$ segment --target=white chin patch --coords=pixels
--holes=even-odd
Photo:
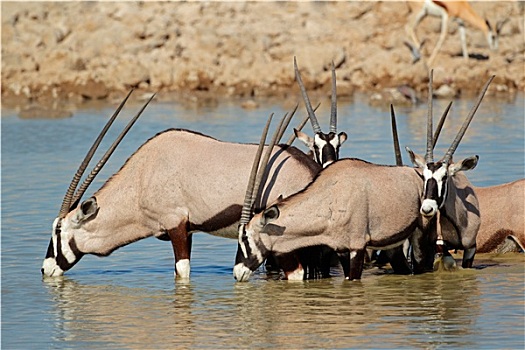
[[[190,263],[189,259],[180,259],[176,264],[176,276],[177,276],[184,279],[189,279],[190,277],[190,272],[191,268],[190,267]]]
[[[56,263],[56,260],[53,258],[48,258],[44,260],[42,268],[43,274],[48,277],[52,277],[61,276],[65,273],[64,272]]]
[[[436,201],[434,200],[425,199],[422,204],[421,206],[420,213],[424,216],[430,217],[434,216],[437,212],[438,210],[438,206]]]
[[[298,268],[298,269],[286,275],[288,281],[303,281],[304,279],[304,269],[302,268]]]
[[[233,271],[234,278],[239,282],[247,282],[252,272],[249,268],[246,267],[243,263],[239,263],[234,266]]]

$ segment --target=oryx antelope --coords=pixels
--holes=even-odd
[[[221,236],[236,238],[244,190],[257,145],[222,142],[211,137],[187,130],[171,129],[158,134],[143,144],[109,180],[90,199],[80,202],[82,195],[111,154],[107,153],[75,193],[80,180],[103,136],[127,100],[128,95],[100,134],[75,175],[64,198],[60,212],[53,224],[52,236],[41,272],[47,276],[61,275],[72,267],[86,254],[106,256],[118,248],[143,238],[154,236],[159,238],[168,236],[172,243],[175,256],[176,274],[187,279],[190,274],[191,232],[202,231]],[[288,145],[279,145],[274,152],[266,186],[262,189],[261,206],[281,195],[287,196],[304,188],[320,170],[321,166],[301,151]],[[124,133],[110,149],[114,150],[123,137]]]
[[[498,47],[498,38],[502,27],[508,19],[498,22],[495,27],[492,27],[488,20],[484,19],[478,15],[476,13],[467,1],[444,1],[424,0],[422,9],[417,14],[412,24],[407,26],[407,31],[416,46],[412,48],[417,51],[421,48],[421,44],[415,32],[417,27],[424,18],[428,15],[436,17],[441,17],[441,31],[439,39],[430,56],[427,62],[428,66],[432,64],[443,44],[447,33],[447,26],[449,17],[454,18],[458,21],[461,41],[462,53],[465,59],[469,58],[467,48],[465,28],[465,22],[481,30],[484,34],[490,49],[495,51]]]
[[[257,214],[240,231],[240,249],[237,254],[235,271],[235,278],[239,281],[246,281],[252,272],[257,269],[269,253],[284,254],[304,247],[326,245],[338,252],[350,252],[349,266],[342,262],[346,278],[351,280],[360,279],[363,267],[366,247],[381,249],[394,247],[401,244],[417,229],[423,229],[423,217],[419,214],[420,202],[420,194],[423,188],[423,184],[416,170],[412,168],[376,165],[357,159],[342,159],[325,168],[308,187],[296,194],[276,202]]]
[[[74,179],[66,195],[59,215],[53,225],[52,237],[41,272],[48,276],[61,275],[75,265],[84,254],[108,255],[118,248],[143,238],[152,236],[161,237],[167,233],[172,243],[175,256],[177,275],[187,278],[190,273],[191,232],[202,231],[221,236],[235,238],[242,205],[243,193],[257,145],[222,142],[211,137],[187,130],[169,129],[156,135],[140,147],[126,162],[94,195],[77,206],[83,193],[78,191],[73,200],[73,193],[90,159],[85,160]],[[268,174],[268,182],[262,191],[261,202],[273,201],[280,195],[289,195],[302,189],[312,180],[321,167],[305,154],[294,147],[283,146],[276,147]],[[96,171],[88,177],[92,180],[101,167],[97,167]]]
[[[399,246],[416,231],[428,231],[432,221],[420,215],[420,194],[423,190],[423,183],[416,169],[406,167],[386,166],[373,164],[357,159],[343,159],[329,165],[303,190],[291,196],[278,200],[258,213],[254,215],[254,198],[259,191],[255,180],[257,169],[263,172],[266,166],[265,159],[260,166],[260,154],[255,158],[243,208],[243,214],[239,227],[239,244],[233,276],[239,281],[246,281],[270,253],[285,254],[307,247],[318,246],[327,246],[341,253],[349,253],[349,259],[341,259],[346,279],[361,279],[366,247],[379,249]],[[417,262],[423,261],[425,257],[417,256]],[[260,148],[266,140],[261,138]]]
[[[525,226],[524,222],[525,214],[525,179],[521,179],[512,182],[490,187],[474,187],[479,203],[481,218],[481,222],[476,240],[477,246],[478,253],[502,253],[516,251],[525,251]]]
[[[494,76],[489,79],[482,90],[475,105],[471,109],[458,133],[442,159],[436,162],[434,160],[433,151],[434,141],[432,133],[432,70],[429,81],[429,109],[427,121],[427,148],[425,157],[419,156],[407,147],[407,151],[413,164],[421,171],[424,182],[424,189],[422,193],[422,204],[420,210],[421,215],[428,218],[438,216],[438,232],[437,243],[439,252],[442,246],[464,250],[462,265],[465,269],[471,267],[476,251],[476,238],[480,223],[480,213],[478,201],[473,187],[463,172],[474,168],[479,158],[477,155],[454,162],[452,158],[455,151],[466,131],[476,111],[479,106],[488,87]],[[446,247],[442,251],[447,251]]]
[[[294,58],[294,66],[295,76],[301,91],[307,112],[314,131],[314,137],[312,138],[299,130],[294,129],[295,135],[312,151],[313,156],[317,163],[321,164],[323,168],[335,161],[339,159],[339,148],[347,140],[347,135],[344,131],[337,134],[337,103],[336,80],[334,63],[331,64],[332,76],[331,110],[330,121],[330,126],[329,133],[323,133],[321,129],[307,93],[299,71],[295,57]]]

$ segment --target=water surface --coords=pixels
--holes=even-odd
[[[21,119],[11,110],[2,111],[2,346],[7,349],[56,348],[225,348],[495,348],[520,349],[524,348],[525,286],[523,254],[476,256],[475,269],[411,276],[393,276],[389,270],[368,269],[360,282],[345,282],[337,269],[331,279],[294,283],[268,277],[262,269],[247,284],[234,283],[232,271],[236,242],[196,232],[193,242],[191,282],[182,283],[173,279],[173,254],[170,244],[152,238],[131,244],[104,258],[86,256],[62,278],[42,280],[40,268],[50,237],[52,223],[59,210],[63,195],[79,163],[104,123],[116,106],[106,105],[99,108],[80,109],[69,119]],[[272,112],[281,117],[296,101],[266,103],[258,109],[245,110],[238,107],[239,103],[226,102],[217,107],[189,107],[174,103],[154,102],[145,112],[88,191],[87,196],[100,187],[143,142],[162,130],[173,127],[192,129],[226,141],[256,142],[267,116]],[[510,99],[486,98],[456,153],[456,159],[478,154],[481,162],[467,175],[476,186],[488,186],[524,178],[524,98],[522,94]],[[340,151],[343,157],[357,157],[383,164],[394,164],[388,109],[371,108],[361,96],[339,103],[339,130],[347,131],[349,138]],[[401,142],[421,154],[425,148],[425,106],[396,108]],[[457,99],[435,152],[436,158],[443,155],[474,101]],[[130,104],[108,135],[108,140],[114,137],[140,105]],[[326,129],[330,103],[325,100],[318,113],[321,124]],[[449,101],[436,101],[435,114],[439,115]]]

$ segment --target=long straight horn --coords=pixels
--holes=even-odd
[[[140,116],[147,106],[152,100],[156,96],[153,94],[134,117],[134,118],[130,120],[124,129],[106,152],[100,161],[96,165],[91,172],[86,178],[76,193],[74,200],[70,208],[73,208],[77,206],[83,195],[96,176],[100,171],[117,147],[124,137]]]
[[[444,163],[449,163],[456,149],[465,133],[477,110],[492,80],[494,79],[495,75],[492,75],[488,80],[482,90],[475,105],[474,105],[469,113],[466,118],[462,126],[451,145],[445,155],[443,159]]]
[[[251,218],[252,208],[252,196],[260,161],[266,138],[271,121],[273,117],[273,112],[269,117],[262,133],[258,148],[252,166],[249,178],[246,192],[242,210],[241,214],[240,225],[245,225],[249,222]]]
[[[75,191],[81,178],[85,171],[102,140],[110,127],[120,112],[130,96],[133,91],[133,88],[127,95],[118,107],[106,124],[89,150],[74,176],[64,197],[59,214],[59,218],[64,218],[69,211],[73,197]]]
[[[277,144],[279,144],[285,132],[288,127],[291,120],[295,114],[298,108],[298,104],[296,104],[296,105],[292,112],[291,112],[289,116],[288,113],[286,113],[284,118],[284,122],[280,130],[279,129],[279,134],[277,140]]]
[[[441,131],[447,116],[452,105],[453,101],[451,101],[446,108],[441,117],[434,133],[433,139],[433,143],[432,148],[434,149],[436,145]]]
[[[320,133],[321,131],[318,121],[312,108],[312,106],[307,94],[297,66],[296,58],[294,56],[294,67],[296,79],[299,85],[305,104],[308,113],[313,129],[315,133]]]
[[[425,157],[425,162],[428,163],[433,161],[433,124],[433,113],[432,109],[433,105],[433,70],[430,70],[429,74],[428,97],[427,125],[427,147]]]
[[[396,163],[397,166],[402,166],[403,164],[401,152],[399,142],[397,128],[396,118],[393,105],[391,103],[390,107],[391,115],[391,122],[393,138],[394,148]]]
[[[261,185],[263,177],[266,171],[267,166],[274,147],[277,142],[278,136],[284,122],[285,118],[283,117],[279,123],[268,146],[260,165],[259,169],[252,194],[252,207],[255,202],[259,197],[259,189]]]
[[[332,84],[331,105],[330,130],[330,132],[336,133],[337,131],[337,103],[336,82],[336,76],[334,63],[332,60],[331,64],[332,76]]]
[[[310,119],[308,115],[300,122],[300,124],[295,128],[297,131],[301,131],[306,124],[309,119]],[[286,143],[286,145],[291,146],[297,137],[294,131]],[[319,102],[315,108],[314,107],[314,112],[319,108],[320,104]]]

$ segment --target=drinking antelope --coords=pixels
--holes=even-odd
[[[341,260],[346,279],[360,279],[362,272],[366,248],[386,249],[399,246],[416,231],[428,232],[435,221],[420,215],[420,194],[423,190],[423,183],[416,169],[406,167],[386,166],[373,164],[357,159],[343,159],[331,164],[318,174],[314,181],[303,190],[291,196],[278,200],[259,213],[253,214],[258,191],[256,178],[257,170],[265,172],[266,160],[260,165],[260,152],[253,164],[239,228],[239,243],[234,270],[234,277],[239,281],[246,281],[270,253],[285,254],[302,248],[322,245],[327,246],[340,253],[350,252],[348,259]],[[419,249],[414,259],[417,264],[424,265],[427,258],[425,250]],[[265,141],[264,134],[259,147],[261,148]]]
[[[464,23],[466,22],[483,32],[491,50],[496,50],[498,47],[498,39],[502,26],[506,21],[499,21],[494,29],[490,24],[489,21],[476,14],[474,10],[467,1],[442,1],[424,0],[423,6],[411,25],[407,26],[407,30],[415,46],[413,49],[417,50],[422,46],[415,32],[417,27],[424,18],[428,15],[436,17],[441,17],[441,31],[439,39],[430,56],[427,63],[430,66],[436,57],[444,42],[447,32],[448,21],[449,17],[455,18],[458,22],[462,48],[463,58],[468,59],[468,55]]]
[[[429,81],[429,110],[427,120],[427,149],[424,158],[416,154],[407,146],[406,149],[414,166],[420,169],[424,182],[424,189],[422,193],[422,204],[420,210],[421,215],[428,218],[438,215],[438,221],[440,236],[437,241],[439,253],[442,246],[464,250],[462,267],[471,268],[476,250],[476,238],[480,223],[480,213],[478,201],[473,187],[463,172],[475,168],[479,159],[478,155],[469,157],[453,163],[452,157],[473,118],[476,111],[479,106],[488,87],[494,76],[489,79],[482,90],[475,105],[471,109],[458,133],[447,151],[441,160],[434,162],[433,150],[434,140],[432,133],[432,70]]]
[[[175,268],[178,276],[188,278],[190,273],[191,232],[202,231],[221,236],[236,238],[236,229],[242,205],[243,188],[257,145],[228,143],[189,130],[169,129],[156,135],[140,147],[126,162],[123,167],[104,184],[95,194],[78,205],[83,192],[79,190],[73,200],[73,193],[89,160],[84,161],[66,195],[60,213],[53,225],[52,237],[42,270],[46,276],[61,275],[72,267],[86,254],[105,256],[122,246],[150,236],[161,237],[167,233],[172,243],[176,261]],[[272,165],[268,172],[268,185],[263,189],[261,202],[274,201],[279,195],[289,195],[302,189],[312,180],[321,167],[305,154],[293,147],[279,146],[273,154]],[[100,167],[88,177],[93,179]]]
[[[72,267],[86,254],[105,256],[122,246],[153,235],[158,238],[169,237],[174,250],[176,275],[187,279],[190,273],[191,234],[195,231],[202,231],[225,237],[237,238],[237,227],[242,207],[243,189],[248,178],[249,170],[257,145],[222,142],[211,137],[187,130],[172,129],[159,133],[144,144],[129,158],[121,169],[115,174],[90,198],[80,203],[82,196],[111,154],[103,157],[75,194],[75,190],[94,153],[105,133],[130,95],[127,96],[103,130],[79,168],[64,198],[60,212],[53,224],[52,236],[41,272],[47,276],[61,275]],[[287,196],[304,188],[322,168],[315,161],[295,147],[280,144],[274,152],[270,168],[267,173],[268,183],[262,191],[261,206],[281,195]],[[113,151],[124,135],[112,147]],[[335,126],[336,119],[332,118]]]

